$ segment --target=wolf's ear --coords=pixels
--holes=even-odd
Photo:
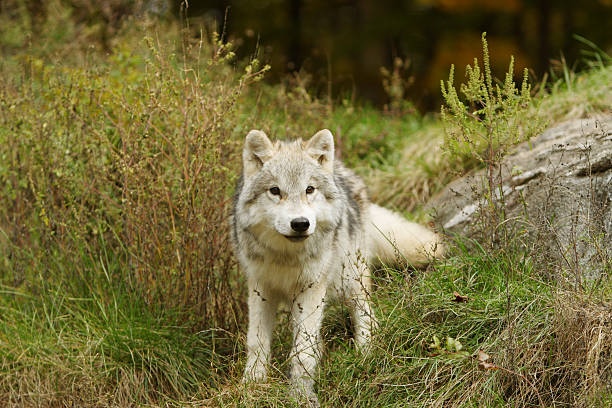
[[[265,133],[259,130],[251,130],[246,137],[243,152],[243,162],[244,176],[248,178],[249,177],[257,172],[262,168],[264,163],[271,159],[273,155],[274,148],[271,142]]]
[[[320,164],[323,168],[331,173],[333,171],[334,149],[334,141],[332,133],[327,129],[323,129],[312,136],[310,140],[307,141],[306,148],[307,153]]]

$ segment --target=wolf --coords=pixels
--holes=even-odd
[[[317,132],[307,141],[300,140],[271,142],[264,132],[254,129],[247,134],[242,155],[243,169],[235,194],[231,222],[231,233],[234,250],[246,276],[248,287],[248,312],[247,357],[243,381],[266,381],[271,344],[277,309],[283,304],[289,308],[293,334],[290,378],[296,389],[312,401],[317,402],[313,387],[316,366],[321,353],[321,325],[325,306],[332,298],[341,298],[350,307],[356,347],[367,352],[376,322],[369,300],[371,285],[368,264],[374,261],[395,262],[400,255],[413,264],[423,264],[443,253],[443,243],[441,237],[423,226],[409,222],[401,216],[370,202],[364,182],[334,157],[334,137],[328,129]]]

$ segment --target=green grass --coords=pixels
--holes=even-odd
[[[153,311],[142,300],[124,295],[111,301],[90,295],[77,298],[69,297],[61,286],[41,290],[38,296],[3,287],[1,349],[3,365],[1,386],[3,402],[14,405],[61,405],[70,402],[77,405],[90,406],[100,405],[99,398],[106,398],[106,403],[124,405],[148,402],[153,396],[175,395],[188,395],[213,379],[210,362],[216,358],[211,349],[211,332],[195,333],[171,313]]]
[[[68,13],[59,6],[38,34],[40,41],[28,43],[28,20],[1,20],[0,103],[0,402],[14,407],[79,406],[291,406],[285,376],[291,337],[283,314],[275,340],[271,383],[259,385],[241,385],[246,317],[244,283],[228,245],[226,216],[239,166],[241,140],[251,127],[262,129],[274,137],[308,137],[325,126],[334,132],[342,158],[368,181],[373,200],[426,220],[420,205],[456,175],[468,170],[441,149],[444,129],[437,116],[390,115],[348,100],[333,105],[311,96],[302,84],[266,85],[258,81],[262,68],[257,62],[233,62],[230,47],[217,41],[197,41],[170,22],[156,25],[163,37],[145,25],[131,24],[110,40],[113,49],[108,55],[89,43]],[[491,250],[474,241],[454,241],[449,258],[420,272],[390,266],[376,272],[373,300],[380,325],[371,355],[364,356],[354,351],[345,307],[333,304],[323,326],[327,350],[316,382],[323,406],[605,406],[609,401],[610,363],[610,304],[612,285],[607,274],[597,286],[578,291],[540,275],[531,257],[518,246]],[[612,67],[599,64],[583,74],[569,73],[536,96],[535,110],[550,123],[574,117],[609,113],[612,105]],[[482,348],[500,370],[481,371],[474,356]],[[452,303],[454,291],[471,298],[467,303]],[[462,353],[445,344],[447,337],[463,346]],[[434,335],[443,343],[433,348]]]
[[[332,352],[321,373],[321,381],[330,406],[498,406],[539,404],[538,397],[544,401],[561,400],[560,395],[552,395],[560,384],[550,387],[557,380],[545,372],[554,368],[575,374],[580,372],[579,363],[567,365],[575,355],[556,356],[548,354],[554,347],[556,330],[563,330],[552,323],[560,312],[556,309],[558,290],[537,277],[537,271],[516,253],[492,253],[477,246],[469,246],[459,243],[456,252],[443,264],[407,279],[405,272],[389,269],[378,281],[379,286],[375,297],[377,314],[380,318],[380,332],[376,342],[376,349],[371,357],[363,358],[351,351],[342,349]],[[485,350],[496,364],[509,371],[483,371],[478,369],[475,355],[479,349]],[[447,336],[462,343],[464,353],[456,353],[454,348],[443,345]],[[453,291],[469,297],[468,303],[453,303]],[[435,335],[443,342],[441,348],[430,348]],[[578,397],[565,395],[566,400]],[[348,374],[351,380],[342,379]],[[535,384],[533,389],[527,380]]]
[[[445,262],[425,271],[408,272],[391,268],[380,269],[376,275],[376,287],[373,300],[380,325],[371,355],[363,356],[356,351],[351,341],[348,314],[341,304],[332,305],[324,323],[324,335],[327,349],[317,380],[317,389],[323,405],[356,407],[389,406],[427,407],[432,406],[549,406],[553,400],[556,406],[605,406],[606,388],[585,389],[590,386],[584,377],[584,365],[592,364],[584,352],[597,345],[582,333],[573,333],[567,338],[567,320],[579,321],[583,328],[597,326],[599,319],[610,319],[610,312],[604,310],[607,290],[596,291],[589,300],[543,281],[527,259],[503,251],[491,254],[472,242],[459,242],[452,256]],[[246,387],[235,378],[223,383],[216,397],[201,400],[223,406],[292,406],[296,403],[286,393],[286,377],[289,330],[281,325],[274,349],[274,382]],[[480,370],[476,356],[478,350],[485,350],[499,370]],[[453,291],[469,297],[468,303],[454,303]],[[448,336],[463,345],[462,351],[445,345]],[[570,299],[581,303],[579,310],[562,304]],[[441,347],[431,347],[435,336],[441,339]],[[610,350],[604,346],[603,355],[609,356]]]

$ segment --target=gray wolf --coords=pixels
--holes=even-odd
[[[243,152],[243,172],[237,188],[231,220],[232,239],[235,252],[247,278],[249,318],[247,338],[247,359],[244,374],[244,381],[265,381],[276,314],[279,305],[284,304],[289,308],[294,338],[291,359],[290,379],[300,393],[316,403],[313,387],[315,370],[321,351],[320,329],[325,305],[331,298],[342,298],[350,308],[356,346],[367,352],[376,322],[369,300],[370,288],[369,262],[378,259],[384,262],[394,262],[399,254],[412,263],[421,264],[442,253],[441,237],[426,228],[408,221],[401,216],[370,202],[363,181],[334,157],[334,140],[330,130],[321,130],[307,141],[271,142],[264,132],[252,129],[246,137]]]

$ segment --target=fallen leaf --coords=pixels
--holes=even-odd
[[[498,370],[499,368],[499,367],[491,363],[485,362],[479,362],[478,365],[479,368],[483,370]]]
[[[484,362],[488,360],[491,357],[481,349],[478,352],[478,358],[477,356],[478,361]]]
[[[451,301],[451,302],[462,303],[466,303],[469,301],[469,297],[462,295],[456,291],[452,293],[454,297]]]
[[[481,349],[478,352],[478,367],[483,370],[497,370],[500,368],[499,367],[492,363],[488,362],[490,356]]]

